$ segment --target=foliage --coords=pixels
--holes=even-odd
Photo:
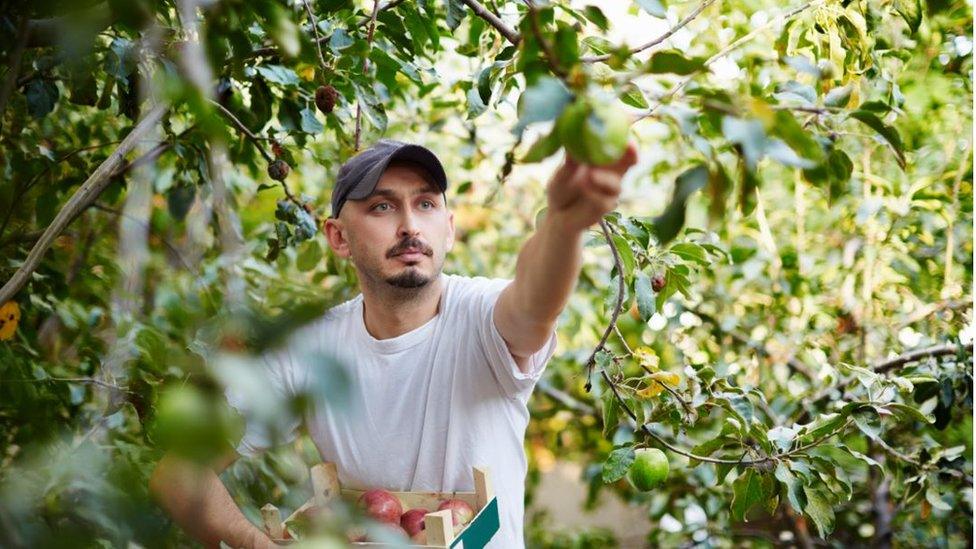
[[[542,184],[556,152],[618,139],[590,115],[560,132],[554,122],[575,105],[595,101],[628,111],[642,161],[628,176],[621,207],[588,234],[586,262],[573,298],[560,320],[560,348],[531,402],[529,496],[555,456],[584,462],[589,504],[605,489],[647,508],[655,547],[689,542],[725,547],[754,536],[808,545],[819,536],[831,544],[972,544],[972,16],[965,1],[817,0],[786,6],[766,1],[634,2],[627,16],[658,24],[664,34],[644,45],[614,43],[609,7],[495,1],[485,5],[502,20],[480,17],[470,1],[357,3],[341,0],[221,2],[143,1],[13,4],[3,11],[0,147],[0,304],[12,300],[20,316],[0,332],[0,540],[5,545],[173,545],[188,541],[148,499],[147,477],[166,446],[208,460],[240,436],[220,393],[229,388],[245,395],[270,428],[314,399],[340,399],[349,388],[335,376],[295,402],[278,402],[267,392],[255,358],[330,306],[356,295],[355,271],[330,253],[319,230],[338,165],[382,135],[425,142],[446,160],[459,231],[448,272],[512,277],[516,255],[544,201]],[[267,500],[291,510],[307,498],[306,466],[319,458],[307,440],[229,468],[224,477],[252,521]],[[623,477],[637,447],[666,449],[672,469],[663,487],[637,494]],[[527,525],[530,543],[554,547],[607,546],[613,537],[601,531],[551,534],[541,522]],[[173,423],[186,416],[211,418],[188,428],[186,440],[211,441],[183,449]]]

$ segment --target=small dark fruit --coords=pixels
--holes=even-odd
[[[657,273],[653,275],[651,280],[651,284],[653,292],[659,292],[665,287],[666,283],[666,276],[662,273]]]
[[[336,104],[339,97],[339,94],[333,86],[329,85],[318,86],[315,95],[315,102],[318,109],[324,114],[328,114],[332,112]]]
[[[268,174],[270,178],[279,181],[283,181],[288,175],[290,171],[290,167],[287,162],[279,158],[271,162],[268,167]]]

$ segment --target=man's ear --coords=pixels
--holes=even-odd
[[[350,255],[349,243],[345,235],[345,230],[340,220],[333,218],[327,218],[324,224],[324,231],[329,247],[334,251],[336,255],[342,258],[348,258]]]
[[[449,211],[449,230],[448,234],[446,251],[451,251],[453,247],[455,238],[455,230],[454,215],[452,211]]]

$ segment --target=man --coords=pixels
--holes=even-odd
[[[603,167],[582,166],[568,157],[547,185],[547,213],[519,254],[513,280],[443,274],[443,262],[454,241],[454,218],[446,204],[447,177],[437,156],[422,146],[383,139],[342,166],[332,196],[332,213],[324,228],[334,254],[351,260],[359,276],[361,293],[296,333],[291,344],[265,358],[275,390],[287,394],[301,391],[318,372],[306,359],[309,349],[332,353],[348,365],[354,381],[351,410],[335,410],[320,402],[304,421],[324,460],[336,462],[342,486],[358,488],[377,487],[397,491],[472,491],[471,466],[488,465],[499,504],[500,527],[488,547],[503,549],[523,547],[524,481],[527,466],[522,443],[528,420],[527,401],[556,345],[555,324],[575,285],[580,271],[583,233],[617,205],[622,175],[637,161],[632,144],[615,164]],[[150,486],[168,512],[193,536],[212,546],[223,540],[233,546],[269,547],[268,538],[243,516],[216,475],[237,457],[229,457],[204,472],[168,455],[156,469]],[[272,440],[250,423],[237,453],[251,456],[271,445]],[[247,403],[229,393],[231,403],[245,412]]]

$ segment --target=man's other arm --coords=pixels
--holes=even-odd
[[[265,533],[247,519],[233,500],[218,475],[239,457],[235,451],[231,450],[209,467],[181,458],[171,453],[167,453],[153,471],[149,484],[150,491],[162,507],[187,534],[209,547],[219,547],[221,541],[234,548],[267,548],[276,546]]]
[[[614,164],[600,168],[579,164],[568,158],[553,176],[547,187],[547,212],[536,231],[524,245],[518,256],[514,279],[500,294],[494,312],[493,320],[519,367],[525,372],[529,357],[546,343],[576,284],[582,265],[583,236],[588,227],[601,220],[604,215],[616,208],[621,188],[620,182],[624,174],[637,161],[636,149],[630,144],[622,158]]]

